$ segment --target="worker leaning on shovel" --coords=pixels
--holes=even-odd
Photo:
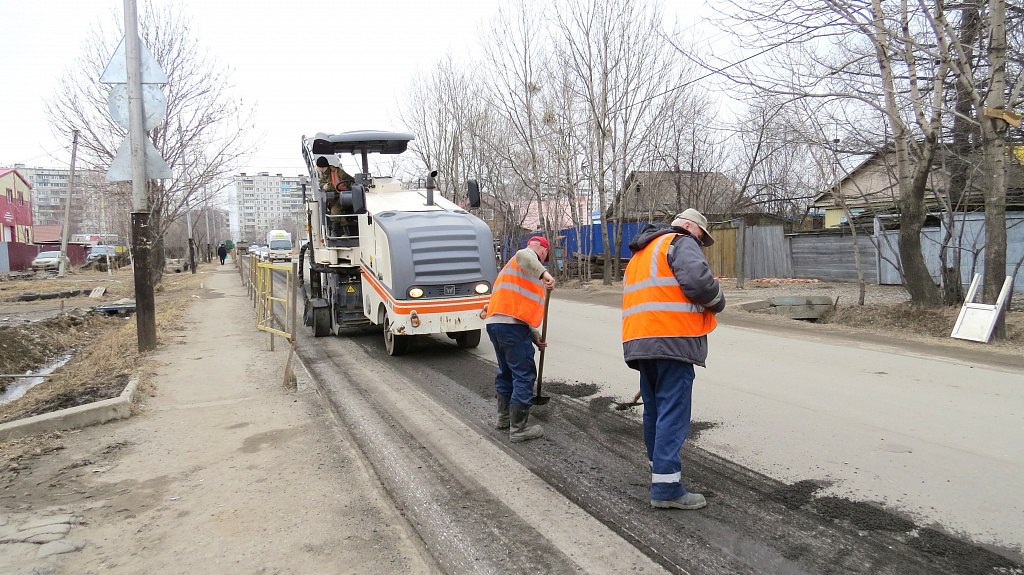
[[[715,242],[708,232],[708,220],[692,207],[677,215],[670,226],[651,224],[640,231],[629,246],[633,254],[626,268],[623,286],[622,335],[624,358],[628,366],[640,372],[640,392],[644,401],[643,424],[644,440],[651,469],[650,504],[658,508],[699,509],[706,505],[705,497],[698,493],[688,492],[681,482],[681,462],[679,453],[690,429],[692,388],[695,364],[704,367],[708,351],[706,335],[717,326],[716,314],[725,308],[725,300],[718,282],[713,275],[701,249]]]
[[[530,408],[534,397],[534,382],[537,376],[537,369],[534,360],[535,348],[544,349],[547,344],[542,340],[538,328],[542,323],[547,292],[555,287],[556,279],[543,267],[549,256],[549,243],[545,237],[535,236],[529,239],[526,247],[518,251],[503,268],[495,280],[492,295],[487,307],[486,330],[496,352],[498,369],[495,381],[498,417],[496,429],[509,429],[511,443],[540,438],[544,432],[540,425],[527,425]]]

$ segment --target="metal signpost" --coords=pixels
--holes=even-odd
[[[148,183],[150,179],[167,179],[171,177],[170,169],[145,133],[162,122],[166,114],[166,99],[159,86],[169,83],[167,77],[149,51],[139,40],[137,29],[137,12],[135,0],[125,0],[125,37],[114,53],[99,81],[113,86],[108,99],[108,108],[114,121],[128,132],[107,172],[106,181],[131,181],[133,193],[132,230],[132,248],[135,285],[136,313],[139,351],[148,351],[156,348],[155,308],[150,259],[153,244],[148,197]]]

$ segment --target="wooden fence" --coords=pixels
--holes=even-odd
[[[732,277],[735,273],[736,266],[737,242],[738,229],[734,228],[717,228],[711,231],[716,243],[705,249],[705,255],[713,274],[722,277]]]

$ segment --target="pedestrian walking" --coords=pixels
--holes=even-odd
[[[510,442],[519,442],[543,437],[543,428],[539,425],[528,425],[528,418],[534,395],[534,384],[537,375],[534,346],[544,350],[548,344],[541,339],[539,328],[543,320],[545,299],[556,284],[556,279],[543,267],[549,256],[549,242],[542,235],[529,238],[526,247],[518,251],[507,263],[496,278],[487,308],[486,329],[496,353],[498,369],[495,381],[498,417],[496,429],[509,429]]]
[[[690,429],[692,389],[695,365],[704,367],[708,351],[707,336],[717,325],[715,315],[725,308],[725,300],[718,282],[713,276],[702,249],[713,244],[706,217],[692,207],[677,215],[670,225],[648,225],[630,242],[632,256],[626,268],[623,290],[622,335],[624,359],[628,366],[640,372],[640,391],[644,401],[643,421],[644,440],[651,471],[650,504],[658,508],[699,509],[706,505],[705,497],[698,493],[688,492],[682,483],[680,451]]]
[[[220,265],[224,265],[227,255],[227,249],[224,243],[221,243],[217,250],[218,257],[220,261]]]

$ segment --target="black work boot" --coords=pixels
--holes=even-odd
[[[510,405],[510,441],[514,443],[535,439],[543,436],[543,428],[539,425],[527,425],[530,407],[530,405],[513,404]]]
[[[502,430],[507,430],[510,426],[510,396],[497,395],[497,411],[498,415],[495,426],[495,429]]]

